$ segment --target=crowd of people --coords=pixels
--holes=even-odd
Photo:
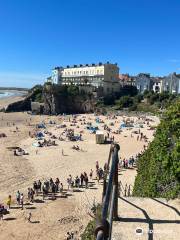
[[[51,178],[48,180],[43,181],[39,180],[34,181],[32,187],[27,188],[27,199],[30,203],[34,203],[36,195],[37,196],[42,196],[43,200],[45,200],[45,197],[50,195],[51,193],[51,196],[55,197],[55,194],[58,193],[63,194],[63,190],[69,191],[73,191],[74,188],[88,188],[90,180],[93,180],[93,176],[98,182],[103,178],[106,167],[104,165],[104,170],[100,167],[98,161],[96,161],[96,175],[94,175],[94,173],[92,169],[91,169],[89,174],[85,173],[87,172],[82,172],[80,175],[73,178],[71,174],[68,176],[67,181],[67,189],[64,189],[63,183],[61,182],[60,181],[58,177],[54,180]],[[19,190],[16,193],[16,203],[23,211],[24,207],[24,195],[22,192],[21,194]],[[12,201],[12,197],[13,196],[9,195],[6,202],[7,207],[7,211],[11,209]],[[6,209],[3,204],[0,204],[0,219],[3,219],[3,213],[4,215]]]

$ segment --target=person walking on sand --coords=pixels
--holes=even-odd
[[[81,172],[80,179],[80,186],[83,187],[84,177],[84,176]]]
[[[0,220],[3,220],[4,207],[1,203],[0,206]]]
[[[91,180],[92,180],[93,175],[93,171],[92,168],[89,175]]]
[[[62,156],[64,156],[64,152],[62,148]]]
[[[29,221],[27,222],[31,222],[32,213],[30,212],[29,212],[27,220]]]
[[[20,196],[20,202],[22,211],[23,210],[24,202],[24,197],[23,192]]]
[[[84,177],[85,187],[88,188],[88,178],[87,173]]]
[[[97,160],[96,162],[96,170],[100,169],[99,168],[99,164]]]
[[[16,197],[17,205],[20,205],[20,194],[19,189],[16,194]]]
[[[7,205],[10,210],[11,204],[11,200],[12,202],[11,195],[9,195],[7,201]]]

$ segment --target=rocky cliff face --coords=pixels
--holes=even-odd
[[[95,110],[95,106],[96,102],[92,94],[87,93],[83,93],[76,87],[70,87],[54,85],[54,86],[49,85],[45,85],[42,89],[42,86],[41,89],[35,88],[24,100],[13,103],[8,106],[5,111],[8,112],[27,111],[31,111],[31,105],[32,107],[31,101],[36,102],[40,99],[42,104],[43,104],[43,113],[46,114],[53,114],[53,115],[65,113],[69,114],[78,113],[83,113],[92,112]]]
[[[27,97],[23,100],[12,103],[7,106],[6,109],[3,110],[6,112],[17,112],[26,111],[30,111],[31,109],[31,95]]]
[[[73,96],[69,95],[62,95],[55,92],[48,91],[44,91],[43,93],[44,103],[44,113],[47,114],[61,114],[65,113],[69,114],[78,113],[82,113],[93,112],[95,108],[95,101],[93,97],[88,95],[87,96],[77,95]]]
[[[40,99],[41,101],[42,92],[42,88],[43,90],[42,86],[38,85],[31,89],[31,90],[24,99],[10,104],[6,107],[7,108],[3,110],[6,112],[16,112],[27,111],[31,111],[31,102],[37,101],[37,103]]]

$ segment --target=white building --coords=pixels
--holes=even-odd
[[[151,90],[152,82],[150,75],[151,74],[147,74],[142,73],[138,74],[138,75],[135,80],[135,84],[137,88],[139,93],[144,93],[145,90],[149,91]]]
[[[162,87],[163,91],[166,91],[173,94],[180,94],[180,75],[175,74],[177,73],[173,73],[169,75],[163,79],[163,83]]]
[[[162,91],[162,78],[158,77],[153,77],[152,79],[153,83],[152,90],[156,93],[161,93]]]
[[[55,67],[52,71],[52,76],[46,80],[49,82],[52,82],[53,84],[72,85],[78,85],[82,86],[84,85],[89,86],[87,85],[92,86],[97,89],[102,87],[104,94],[110,94],[114,92],[118,92],[120,88],[120,85],[118,80],[119,74],[119,68],[116,64],[112,64],[108,62],[104,64],[101,63],[88,65],[90,64],[82,65],[78,65],[68,66],[64,68],[62,67]]]

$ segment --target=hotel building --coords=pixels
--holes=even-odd
[[[64,67],[55,67],[52,71],[52,76],[47,79],[47,81],[52,83],[54,84],[67,85],[90,86],[94,88],[94,90],[102,89],[104,95],[107,95],[115,92],[119,92],[120,86],[118,79],[119,81],[119,68],[116,64],[112,64],[108,62],[104,64],[102,63],[96,64],[76,65]]]

